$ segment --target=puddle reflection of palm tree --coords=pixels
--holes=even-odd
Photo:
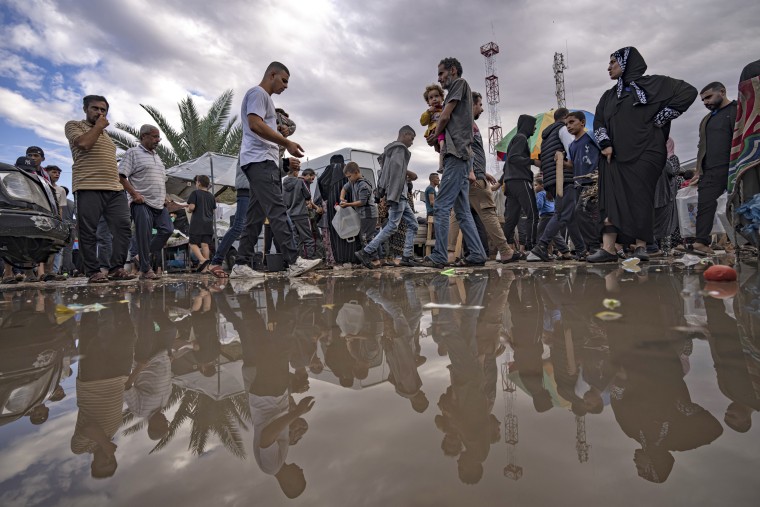
[[[190,430],[188,448],[194,455],[200,456],[205,452],[210,436],[215,435],[229,452],[240,459],[246,458],[245,446],[241,434],[241,429],[246,430],[252,421],[248,399],[245,393],[219,400],[215,400],[207,395],[174,385],[168,407],[172,407],[180,403],[169,425],[169,430],[156,444],[151,453],[159,451],[166,447],[177,435],[186,422],[190,421]],[[130,435],[138,432],[144,427],[145,421],[141,420],[123,431],[123,435]],[[126,411],[123,423],[128,424],[134,420],[134,416]]]

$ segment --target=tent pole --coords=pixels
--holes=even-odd
[[[213,161],[213,156],[210,152],[209,155],[211,183],[211,193],[215,200],[216,197],[215,192],[214,166]],[[213,212],[213,222],[214,230],[213,234],[214,248],[215,249],[217,245],[217,214],[215,209]]]

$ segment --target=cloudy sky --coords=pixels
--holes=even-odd
[[[697,0],[579,1],[510,0],[353,2],[346,0],[235,0],[219,1],[197,0],[0,0],[0,160],[13,163],[29,144],[45,149],[48,163],[64,167],[64,182],[70,181],[70,153],[62,130],[66,120],[82,118],[81,97],[86,94],[104,94],[112,105],[108,119],[138,125],[151,120],[138,104],[157,106],[173,124],[178,124],[177,102],[190,94],[204,109],[227,88],[235,91],[235,112],[245,91],[258,83],[268,62],[279,59],[291,69],[290,88],[274,102],[287,110],[299,125],[295,138],[312,158],[346,146],[380,151],[404,123],[417,127],[419,138],[413,149],[412,166],[423,176],[435,169],[436,156],[422,141],[418,117],[426,107],[421,95],[426,84],[436,81],[437,62],[444,56],[459,57],[472,90],[484,91],[485,65],[478,47],[494,39],[502,49],[496,60],[501,86],[500,111],[504,132],[510,131],[520,113],[536,114],[556,106],[552,65],[554,51],[567,52],[566,86],[568,107],[593,111],[602,92],[611,85],[606,72],[608,54],[622,46],[636,45],[649,65],[649,74],[664,74],[687,80],[699,89],[715,79],[724,82],[733,98],[742,66],[760,56],[757,33],[760,5],[756,0],[708,1]],[[695,157],[698,121],[706,110],[698,102],[674,124],[672,134],[682,161]],[[485,131],[489,122],[485,113],[478,123]]]

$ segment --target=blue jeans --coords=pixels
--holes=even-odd
[[[456,218],[463,234],[463,238],[470,250],[467,262],[480,263],[486,261],[486,255],[477,232],[470,209],[469,198],[469,191],[470,185],[468,179],[470,164],[466,161],[447,154],[444,158],[444,170],[435,204],[435,212],[434,216],[436,237],[434,250],[429,257],[434,261],[440,263],[448,263],[448,239],[450,210],[454,208]]]
[[[237,206],[234,218],[234,221],[219,243],[211,263],[213,265],[221,265],[227,253],[237,239],[238,240],[245,226],[246,212],[248,208],[250,197],[247,195],[242,196],[238,195],[236,202]]]
[[[377,252],[383,243],[389,239],[392,234],[396,232],[402,219],[406,222],[407,227],[403,251],[403,256],[411,258],[413,254],[414,239],[418,228],[417,220],[413,212],[407,199],[400,198],[398,202],[388,202],[388,220],[386,224],[364,249],[364,252],[370,255],[374,258],[378,258]]]

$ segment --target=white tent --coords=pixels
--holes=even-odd
[[[225,189],[225,187],[234,187],[238,160],[238,156],[226,155],[212,152],[208,152],[197,158],[187,161],[167,169],[167,176],[191,182],[199,175],[205,175],[209,176],[212,186],[212,192],[216,195]],[[171,193],[181,194],[181,191],[177,192],[172,191]]]

